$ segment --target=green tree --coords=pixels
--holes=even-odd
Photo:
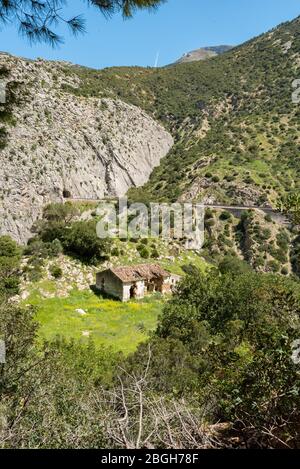
[[[227,255],[219,262],[219,269],[222,274],[231,273],[229,274],[236,275],[240,275],[244,273],[252,271],[251,270],[251,268],[248,263],[240,259],[237,256]]]
[[[283,277],[249,272],[234,276],[230,273],[222,276],[216,269],[205,275],[195,271],[181,283],[172,299],[168,302],[160,319],[156,336],[152,340],[153,360],[149,371],[154,389],[158,392],[170,393],[198,400],[199,405],[210,409],[208,417],[213,422],[220,420],[243,423],[241,431],[247,439],[252,434],[254,444],[265,446],[279,445],[278,438],[296,443],[300,403],[299,399],[300,389],[299,368],[291,360],[293,342],[300,336],[300,291],[299,284]],[[131,367],[139,367],[146,352],[142,346],[130,361]]]
[[[0,257],[20,257],[21,253],[21,250],[17,243],[8,236],[1,236],[0,239]]]
[[[35,229],[37,233],[37,237],[32,239],[25,251],[35,257],[42,258],[47,256],[52,257],[60,253],[60,246],[65,253],[78,258],[87,263],[97,263],[110,254],[111,244],[111,240],[107,239],[103,240],[97,236],[96,227],[96,220],[82,221],[78,220],[79,211],[72,203],[68,202],[64,204],[50,204],[44,210],[43,215],[43,219],[37,223]]]
[[[79,211],[75,205],[70,202],[64,203],[53,203],[46,206],[43,211],[43,219],[49,222],[63,222],[64,224],[68,224],[76,219],[79,215]]]
[[[64,14],[67,1],[63,0],[51,0],[47,1],[39,0],[16,0],[10,1],[4,0],[0,0],[0,23],[4,25],[11,23],[18,27],[21,34],[25,36],[32,42],[49,42],[53,47],[64,40],[54,31],[53,26],[64,24],[69,28],[72,33],[76,35],[85,32],[85,22],[84,18],[81,14],[68,18]],[[166,0],[87,0],[85,3],[94,7],[105,15],[108,16],[121,12],[125,18],[130,18],[137,9],[154,9]]]
[[[51,243],[57,240],[62,240],[65,231],[68,226],[78,218],[79,212],[76,206],[69,202],[63,203],[56,203],[50,204],[45,207],[43,211],[43,218],[35,224],[34,229],[40,239],[45,243]],[[37,240],[34,239],[30,241],[32,243]]]
[[[95,264],[104,259],[110,252],[111,244],[111,240],[107,239],[101,239],[97,236],[96,229],[96,222],[93,220],[87,222],[79,221],[72,224],[69,228],[65,229],[62,240],[62,242],[65,252],[75,256],[88,263]]]

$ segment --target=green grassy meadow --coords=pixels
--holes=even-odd
[[[33,290],[26,303],[37,307],[37,320],[40,325],[39,334],[41,338],[49,340],[61,335],[67,339],[77,339],[87,343],[91,338],[97,346],[105,345],[116,351],[121,351],[127,354],[133,352],[140,343],[146,340],[149,335],[156,327],[158,317],[162,310],[164,300],[159,297],[150,297],[143,300],[126,303],[102,298],[90,291],[83,291],[73,290],[68,298],[42,298],[38,290]],[[83,316],[75,310],[83,309],[87,313]]]

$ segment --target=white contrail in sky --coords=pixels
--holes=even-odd
[[[155,63],[154,67],[157,68],[158,67],[158,63],[159,59],[160,51],[158,51],[156,56]]]

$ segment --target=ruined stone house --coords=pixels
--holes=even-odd
[[[97,274],[96,279],[96,286],[98,290],[109,295],[117,298],[124,302],[134,298],[139,299],[144,298],[145,295],[156,292],[159,292],[163,294],[171,293],[173,289],[179,281],[180,277],[165,270],[160,266],[155,264],[149,264],[145,265],[125,266],[111,268]]]

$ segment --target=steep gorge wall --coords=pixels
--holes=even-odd
[[[141,109],[118,100],[77,97],[63,91],[64,84],[75,87],[79,85],[79,79],[64,73],[65,64],[59,62],[31,61],[14,57],[7,54],[0,54],[0,68],[8,71],[8,85],[14,84],[15,102],[0,106],[1,111],[9,104],[13,113],[10,122],[4,122],[7,133],[7,142],[0,152],[0,233],[10,235],[18,241],[23,243],[31,236],[30,227],[40,215],[44,205],[52,201],[62,201],[64,192],[79,198],[100,198],[104,196],[120,196],[125,194],[129,187],[144,185],[153,170],[174,144],[172,136]]]

